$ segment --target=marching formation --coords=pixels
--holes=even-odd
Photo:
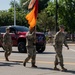
[[[26,59],[25,57],[25,60],[23,62],[23,66],[25,67],[28,61],[31,59],[31,67],[37,68],[36,64],[35,66],[36,62],[36,41],[37,43],[36,37],[36,33],[35,35],[36,29],[36,24],[38,9],[38,0],[31,0],[29,5],[28,8],[30,11],[31,12],[26,15],[26,18],[28,21],[29,26],[30,24],[29,29],[29,30],[26,34],[26,46],[28,55]],[[61,70],[63,71],[67,71],[67,70],[64,66],[63,54],[62,53],[63,43],[67,48],[69,51],[69,46],[67,45],[66,38],[66,34],[64,33],[64,29],[65,29],[64,25],[60,25],[59,27],[59,31],[54,35],[54,40],[53,39],[51,36],[53,35],[50,35],[49,38],[53,40],[53,42],[52,43],[56,53],[55,57],[54,66],[54,70],[59,70],[59,68],[57,68],[57,65],[60,65],[61,66]],[[13,43],[12,42],[11,35],[9,34],[10,30],[9,28],[6,28],[6,32],[3,36],[3,40],[1,36],[0,38],[0,41],[4,43],[2,44],[3,46],[4,51],[5,53],[4,52],[5,60],[8,61],[9,61],[9,58],[8,58],[10,55],[12,51],[12,47]]]
[[[57,65],[60,65],[61,67],[62,72],[63,71],[67,71],[67,70],[64,66],[63,54],[62,53],[63,43],[67,48],[69,51],[69,46],[67,45],[66,38],[66,34],[64,32],[65,27],[62,25],[59,26],[59,31],[54,35],[53,46],[54,48],[56,53],[55,57],[54,66],[54,70],[60,70],[58,67],[57,69]],[[25,60],[23,62],[23,66],[25,67],[28,61],[31,59],[31,67],[37,68],[36,64],[35,66],[36,62],[36,45],[37,39],[36,41],[36,36],[35,31],[36,33],[36,28],[34,27],[30,28],[32,27],[29,27],[29,30],[26,34],[26,46],[28,55],[26,59],[25,57]],[[9,61],[8,57],[9,57],[12,51],[12,45],[13,45],[10,33],[10,31],[9,27],[6,28],[6,32],[3,36],[3,40],[2,37],[0,37],[0,41],[3,42],[3,44],[2,42],[3,47],[5,54],[4,52],[5,60],[8,61]]]

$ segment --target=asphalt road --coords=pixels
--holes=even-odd
[[[70,50],[67,50],[67,48],[63,47],[63,54],[65,67],[69,70],[67,72],[57,71],[53,70],[54,64],[55,52],[53,46],[50,46],[49,43],[46,47],[46,49],[44,53],[40,54],[37,53],[36,60],[36,66],[37,64],[38,68],[31,68],[31,65],[30,60],[26,65],[26,67],[23,66],[23,62],[26,57],[27,57],[27,53],[18,53],[17,48],[15,47],[13,47],[13,49],[12,53],[9,58],[10,61],[9,62],[5,61],[4,54],[4,52],[2,48],[0,48],[0,75],[64,75],[62,74],[67,75],[75,75],[75,45],[70,45]],[[59,65],[58,67],[61,69]]]

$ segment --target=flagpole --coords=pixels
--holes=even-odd
[[[16,11],[15,4],[15,0],[14,1],[14,26],[16,26]]]
[[[28,0],[21,5],[24,6],[30,1]]]

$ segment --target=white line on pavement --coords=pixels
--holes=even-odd
[[[75,52],[75,50],[73,49],[68,49],[70,50],[74,52]]]
[[[69,50],[75,52],[75,50],[70,48]],[[64,48],[66,48],[65,46]]]

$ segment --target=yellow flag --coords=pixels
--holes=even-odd
[[[26,16],[27,21],[28,19],[28,24],[29,24],[31,28],[35,26],[36,24],[37,19],[38,7],[38,0],[36,0],[33,8]]]

